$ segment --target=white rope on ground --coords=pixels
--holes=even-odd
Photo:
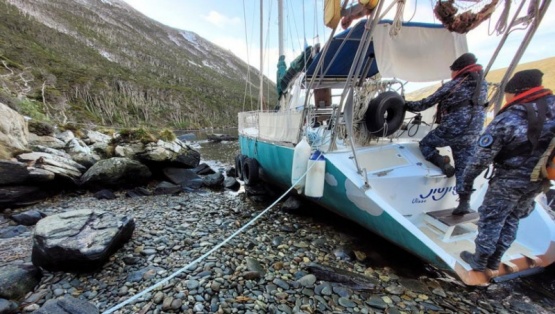
[[[220,243],[215,246],[210,250],[201,256],[157,283],[149,287],[128,299],[105,311],[101,314],[109,314],[135,301],[147,293],[159,287],[194,265],[198,263],[220,248],[255,222],[270,210],[294,188],[307,174],[308,172],[315,164],[314,162],[299,179],[286,191],[268,207],[255,217]],[[320,152],[319,158],[322,154],[322,153]]]

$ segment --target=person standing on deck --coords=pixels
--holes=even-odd
[[[484,125],[487,100],[487,84],[483,77],[482,65],[476,64],[477,58],[471,53],[465,53],[456,59],[450,67],[452,80],[442,85],[438,90],[428,97],[418,101],[406,101],[406,106],[409,111],[416,112],[422,111],[438,104],[436,120],[439,126],[426,135],[419,143],[420,149],[425,159],[438,166],[447,177],[456,176],[456,187],[459,194],[459,204],[452,214],[457,215],[463,215],[471,212],[469,204],[470,193],[460,190],[462,182],[462,175],[468,160],[474,153],[476,141]],[[451,166],[449,157],[440,155],[436,148],[450,146],[452,151],[455,167]]]
[[[478,140],[478,146],[475,153],[469,162],[463,176],[463,190],[471,193],[474,180],[489,164],[494,163],[495,170],[482,204],[479,209],[478,234],[475,240],[475,254],[465,251],[459,256],[475,270],[484,271],[486,267],[493,270],[498,270],[503,255],[515,240],[519,220],[529,215],[534,207],[534,199],[545,187],[549,187],[549,179],[538,178],[537,173],[533,175],[533,170],[538,168],[540,158],[546,150],[555,133],[555,98],[551,90],[545,89],[541,86],[543,73],[536,69],[517,72],[507,83],[505,89],[507,103],[499,112]]]

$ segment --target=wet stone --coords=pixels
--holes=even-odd
[[[405,292],[405,288],[401,287],[403,286],[395,285],[391,285],[387,287],[386,288],[385,290],[390,293],[396,295],[401,295]]]
[[[335,286],[333,286],[333,292],[340,296],[341,297],[348,297],[352,295],[352,291],[349,289],[343,286],[339,285]]]
[[[388,304],[381,298],[383,297],[375,296],[371,296],[365,303],[372,307],[377,309],[384,310],[388,307]]]
[[[281,279],[277,278],[272,281],[276,286],[277,286],[283,289],[284,290],[288,290],[290,286],[284,281]]]
[[[192,279],[187,281],[187,289],[191,290],[196,289],[199,285],[199,281],[195,280],[196,279]]]
[[[425,294],[431,292],[425,284],[418,280],[412,279],[400,278],[399,280],[399,284],[407,289],[417,293]]]
[[[338,300],[339,305],[343,306],[344,307],[351,308],[356,307],[356,303],[355,303],[349,299],[344,297],[340,297]]]
[[[316,281],[316,277],[312,274],[308,274],[299,279],[298,280],[298,281],[302,286],[307,287],[312,287]]]

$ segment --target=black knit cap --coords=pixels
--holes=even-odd
[[[529,70],[525,70],[515,73],[513,77],[508,81],[503,92],[517,94],[528,90],[534,87],[538,87],[542,85],[542,80],[543,74],[540,70],[536,69],[531,69]]]
[[[474,54],[470,53],[464,53],[464,54],[458,57],[449,68],[453,71],[457,71],[462,69],[477,62],[477,59]]]

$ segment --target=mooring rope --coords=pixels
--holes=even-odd
[[[159,287],[194,265],[198,263],[220,248],[255,222],[270,210],[294,188],[307,174],[308,172],[315,164],[314,162],[297,181],[276,200],[269,206],[247,223],[228,237],[201,256],[173,273],[157,283],[145,289],[139,293],[122,302],[103,312],[103,314],[109,314],[135,301],[147,293]],[[318,157],[322,155],[321,151]]]

